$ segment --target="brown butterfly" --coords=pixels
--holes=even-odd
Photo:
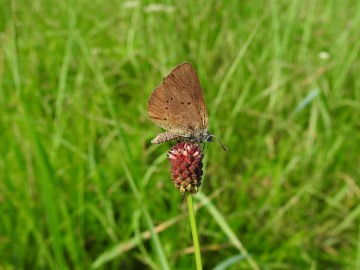
[[[204,142],[212,142],[214,135],[210,134],[208,130],[208,115],[206,109],[203,93],[198,77],[194,68],[190,63],[186,62],[175,67],[164,79],[162,83],[152,92],[148,101],[148,113],[149,117],[153,122],[168,131],[159,135],[150,142],[158,144],[174,139],[182,138],[188,141],[199,143]]]

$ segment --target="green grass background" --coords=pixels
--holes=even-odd
[[[230,150],[225,153],[217,143],[209,145],[205,158],[205,174],[200,194],[196,195],[198,229],[201,243],[204,269],[360,269],[360,59],[360,2],[356,0],[230,1],[205,0],[195,1],[86,1],[4,0],[0,8],[0,269],[193,269],[195,265],[185,199],[172,185],[166,152],[175,142],[152,146],[149,141],[162,131],[147,118],[147,100],[152,90],[173,67],[184,61],[193,62],[202,84],[209,114],[209,128]]]

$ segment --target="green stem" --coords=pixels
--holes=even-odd
[[[187,201],[189,214],[190,222],[191,227],[195,253],[196,267],[197,270],[202,270],[202,264],[200,248],[199,240],[196,223],[194,210],[192,196],[191,194],[187,193]]]

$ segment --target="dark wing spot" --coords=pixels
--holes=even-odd
[[[165,106],[165,109],[168,110],[168,106]]]
[[[182,105],[184,105],[184,102],[181,102]]]
[[[164,117],[163,120],[167,121],[168,119]]]
[[[191,102],[187,102],[188,105],[191,105]]]
[[[173,97],[171,97],[169,98],[173,101],[174,100]]]
[[[166,100],[166,103],[169,103],[169,100]]]
[[[169,113],[167,113],[168,118],[169,117]]]

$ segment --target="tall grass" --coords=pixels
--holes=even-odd
[[[230,151],[226,153],[216,144],[210,145],[205,158],[205,176],[200,194],[194,197],[197,207],[197,219],[204,269],[314,269],[360,269],[360,166],[360,60],[360,2],[355,0],[333,1],[234,1],[125,1],[38,1],[5,0],[0,9],[0,269],[142,269],[195,269],[190,227],[187,221],[185,200],[172,185],[166,153],[172,143],[156,146],[149,142],[160,130],[147,119],[147,99],[152,90],[173,66],[188,60],[195,65],[203,87],[210,119],[210,131],[221,138]]]

